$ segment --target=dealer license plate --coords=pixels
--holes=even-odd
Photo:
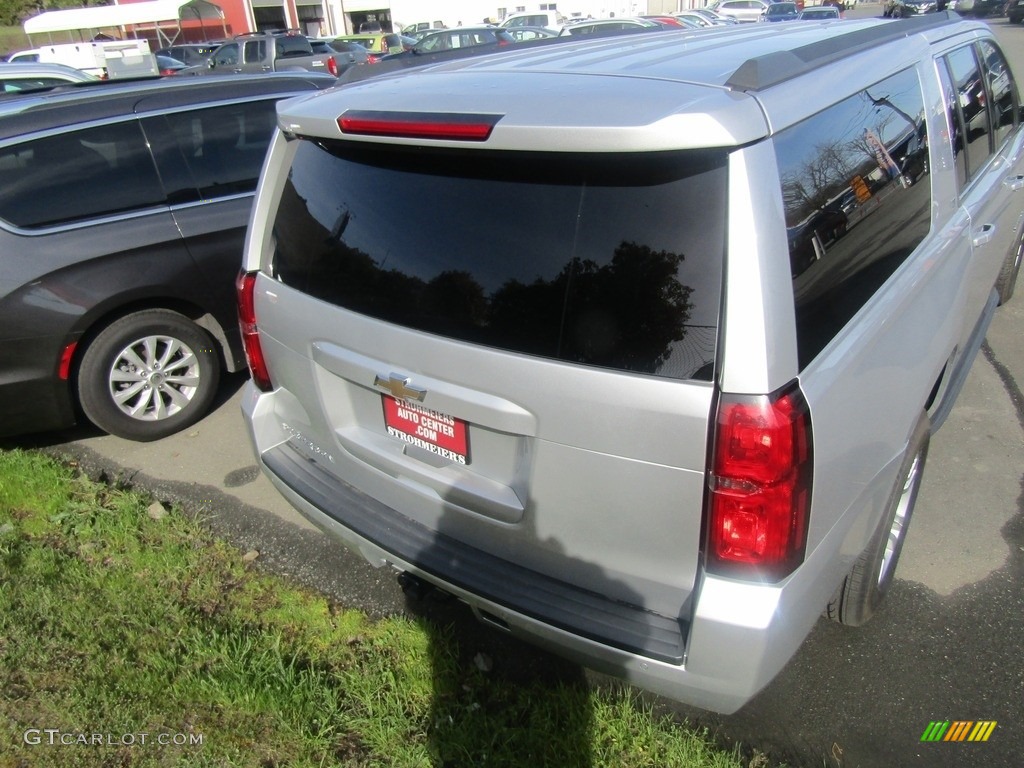
[[[428,409],[406,400],[399,400],[389,395],[382,395],[385,425],[388,434],[406,443],[420,448],[459,464],[469,464],[467,429],[466,422],[443,413]]]

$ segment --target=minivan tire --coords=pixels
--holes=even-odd
[[[120,318],[103,329],[86,347],[78,372],[78,393],[81,406],[86,415],[96,426],[113,435],[136,441],[151,441],[167,436],[195,423],[208,411],[217,390],[220,374],[220,361],[209,334],[181,314],[163,309],[138,311]]]
[[[910,438],[907,450],[886,508],[886,512],[866,548],[835,592],[826,609],[826,616],[840,623],[851,626],[861,626],[874,615],[891,585],[903,544],[905,540],[921,483],[930,438],[930,423],[927,415],[923,414]]]

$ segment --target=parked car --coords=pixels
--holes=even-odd
[[[906,18],[935,12],[939,10],[937,0],[891,0],[883,10],[883,16],[887,16],[893,18]]]
[[[1005,13],[1003,0],[952,0],[949,4],[949,10],[954,10],[961,15],[982,18],[997,15],[1001,15]]]
[[[436,31],[423,36],[412,47],[401,52],[396,55],[414,55],[481,46],[494,46],[509,45],[515,42],[513,37],[506,29],[490,26],[460,27]]]
[[[518,12],[510,14],[501,21],[500,26],[507,29],[520,26],[533,27],[544,27],[556,32],[560,31],[567,21],[566,17],[556,10],[548,10],[532,12]]]
[[[683,21],[693,27],[698,27],[705,28],[723,25],[726,22],[713,20],[708,16],[704,15],[692,10],[674,13],[673,16]]]
[[[255,185],[276,120],[274,109],[277,100],[334,85],[334,77],[305,73],[187,79],[176,77],[139,82],[108,82],[99,87],[0,101],[0,287],[0,436],[68,427],[84,417],[106,432],[134,440],[152,440],[184,428],[203,416],[213,399],[221,371],[244,367],[232,291]]]
[[[167,55],[157,54],[156,57],[158,71],[161,76],[165,76],[174,75],[179,73],[188,66],[185,63]]]
[[[189,66],[205,65],[212,54],[223,41],[212,41],[203,43],[189,43],[169,46],[156,51],[156,55],[164,55],[178,60]]]
[[[649,21],[652,21],[666,28],[692,28],[691,25],[675,16],[659,15],[643,15],[637,18],[642,18]]]
[[[796,19],[799,13],[799,10],[795,2],[773,2],[767,9],[763,17],[763,21],[770,22],[792,21]]]
[[[355,84],[284,103],[259,186],[238,282],[241,323],[252,374],[241,405],[260,467],[296,509],[376,565],[403,572],[413,594],[435,587],[467,602],[483,622],[646,688],[704,708],[732,712],[756,695],[791,659],[822,614],[845,625],[861,625],[875,614],[891,586],[924,475],[929,441],[953,406],[998,305],[1012,295],[1021,264],[1024,152],[1018,84],[988,24],[946,13],[903,20],[861,19],[828,24],[741,25],[705,34],[664,34],[563,42],[557,57],[546,47],[512,49],[388,76],[385,88]],[[793,269],[793,229],[814,228],[821,253],[805,268]],[[884,618],[895,647],[909,648],[895,604]],[[516,237],[493,238],[513,221]]]
[[[335,53],[340,74],[352,66],[369,63],[376,63],[379,58],[378,54],[371,53],[363,46],[356,42],[337,38],[311,41],[326,46],[326,48]]]
[[[40,59],[40,49],[28,49],[14,52],[8,55],[6,61],[9,63],[37,63]],[[64,67],[69,65],[60,65]]]
[[[696,8],[691,10],[691,12],[699,14],[707,18],[717,25],[725,25],[738,23],[737,19],[731,16],[724,16],[713,11],[708,8]]]
[[[541,39],[557,37],[557,33],[545,27],[513,26],[506,30],[516,43],[526,42]]]
[[[24,63],[0,63],[0,95],[18,94],[33,91],[45,90],[70,83],[97,81],[98,78],[66,65],[26,62]]]
[[[797,20],[806,21],[817,21],[840,20],[840,13],[837,7],[831,6],[815,6],[806,8],[798,14]]]
[[[399,53],[408,49],[413,38],[404,34],[390,33],[381,33],[379,34],[368,34],[346,35],[335,37],[331,39],[336,42],[342,41],[358,43],[372,53],[378,55],[385,55],[391,53]]]
[[[401,28],[401,34],[407,36],[413,37],[423,32],[446,28],[445,24],[440,20],[436,20],[432,22],[416,22],[411,24],[405,25]]]
[[[559,35],[576,37],[603,36],[639,32],[663,31],[667,27],[654,21],[641,18],[625,18],[618,18],[602,19],[577,23],[563,27]]]
[[[11,54],[8,60],[12,62],[34,62],[66,65],[104,79],[116,79],[158,76],[157,67],[148,41],[144,39],[130,39],[124,40],[105,39],[73,43],[44,44],[36,48]]]
[[[767,9],[768,3],[761,0],[717,0],[708,7],[719,15],[733,18],[739,22],[758,22]]]

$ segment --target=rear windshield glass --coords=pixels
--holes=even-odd
[[[603,155],[454,152],[420,148],[380,148],[343,141],[300,141],[275,222],[275,276],[284,283],[336,305],[403,326],[497,348],[572,362],[683,379],[712,378],[725,244],[726,154],[721,151]]]

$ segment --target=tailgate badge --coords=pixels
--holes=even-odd
[[[409,383],[411,379],[392,372],[387,378],[377,375],[375,377],[374,386],[385,390],[398,400],[414,400],[418,402],[423,402],[426,394],[426,390],[416,387],[410,387]]]

